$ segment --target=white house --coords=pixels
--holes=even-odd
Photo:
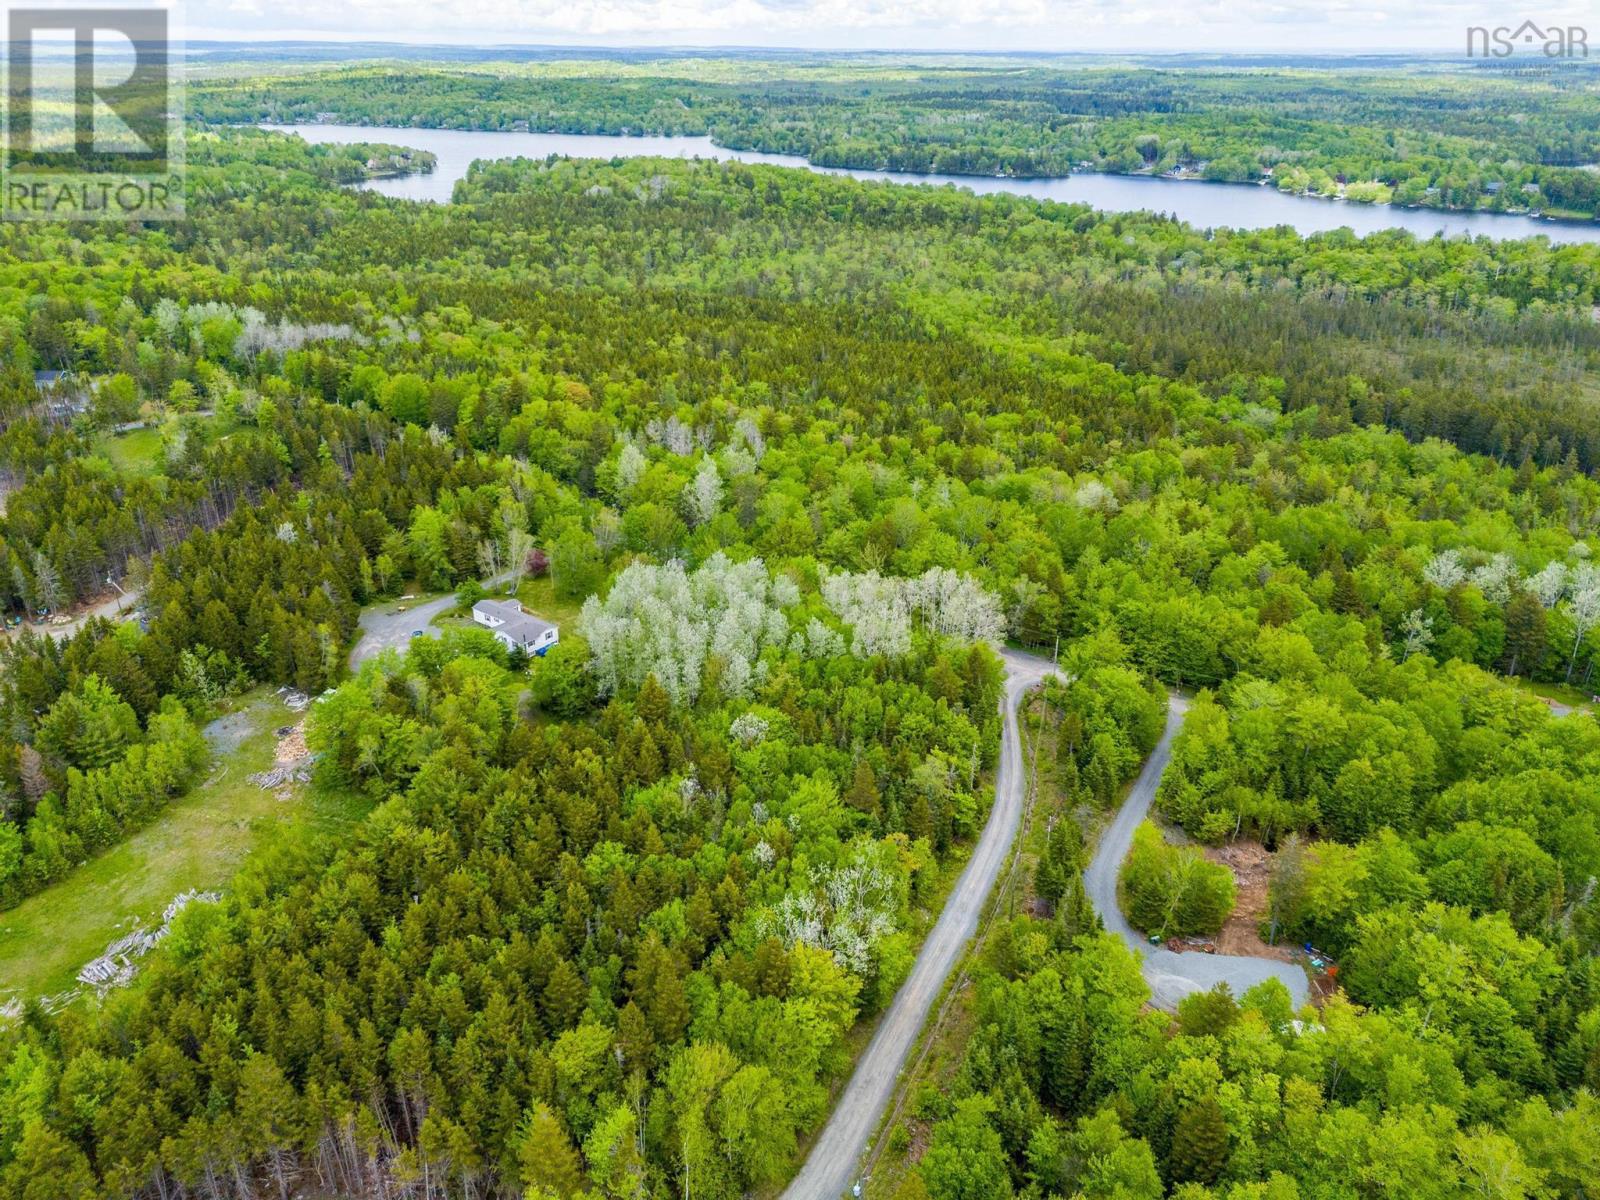
[[[521,648],[530,654],[542,656],[559,641],[559,631],[557,626],[525,612],[517,601],[484,599],[473,604],[473,621],[487,628],[509,649]]]

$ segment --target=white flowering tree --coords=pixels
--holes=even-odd
[[[1081,509],[1109,514],[1114,514],[1119,506],[1115,496],[1105,484],[1095,479],[1089,479],[1079,486],[1074,495],[1074,503]]]
[[[241,360],[249,360],[264,352],[279,354],[297,350],[313,341],[363,341],[350,325],[322,323],[300,324],[281,319],[275,326],[258,310],[246,307],[237,313],[243,327],[235,340],[234,356]]]
[[[711,520],[719,511],[723,489],[721,476],[714,459],[708,455],[702,461],[693,480],[684,489],[684,510],[691,527],[697,527]]]
[[[1545,609],[1561,611],[1573,625],[1573,639],[1566,676],[1570,683],[1585,637],[1600,624],[1600,568],[1588,561],[1589,547],[1580,541],[1572,547],[1572,557],[1577,560],[1574,566],[1555,560],[1520,581],[1511,556],[1502,552],[1471,568],[1456,549],[1435,555],[1422,572],[1426,581],[1445,590],[1466,582],[1478,587],[1487,600],[1499,604],[1507,603],[1516,587],[1533,595]],[[1402,624],[1401,635],[1409,651],[1417,631],[1411,624],[1421,613],[1412,613]],[[1431,642],[1431,626],[1427,635]]]
[[[945,568],[931,568],[921,576],[907,582],[910,604],[927,628],[937,634],[967,642],[982,642],[997,645],[1003,640],[1005,625],[998,600],[971,576]]]
[[[764,933],[779,937],[787,947],[802,944],[828,950],[844,968],[863,976],[872,969],[873,953],[883,939],[896,932],[899,915],[904,905],[904,877],[892,864],[892,851],[883,843],[862,840],[853,847],[848,860],[842,866],[813,869],[807,886],[785,894],[764,922]]]
[[[1544,608],[1551,609],[1557,605],[1567,592],[1569,580],[1569,572],[1565,565],[1558,561],[1552,561],[1541,570],[1527,579],[1525,586],[1539,601]]]
[[[1575,668],[1577,656],[1585,638],[1600,622],[1600,568],[1586,565],[1574,572],[1574,583],[1568,613],[1574,627],[1574,639],[1565,680],[1570,683]]]
[[[753,418],[747,416],[739,419],[735,427],[736,434],[744,442],[755,462],[759,463],[765,452],[766,444],[758,426]]]
[[[1423,570],[1423,576],[1425,581],[1442,590],[1448,591],[1467,580],[1467,571],[1458,550],[1450,549],[1435,555]]]
[[[156,304],[151,313],[164,340],[171,342],[180,324],[183,314],[178,304],[170,298],[163,297]]]
[[[851,630],[851,650],[860,657],[904,655],[909,650],[914,618],[932,633],[965,641],[1000,644],[1006,625],[997,599],[970,576],[943,568],[932,568],[919,577],[908,579],[882,576],[878,572],[826,574],[822,581],[823,598],[830,608]]]
[[[764,740],[769,730],[769,721],[754,712],[747,712],[742,714],[730,724],[729,735],[742,746],[748,747],[759,743]]]
[[[851,649],[858,657],[897,657],[909,652],[911,637],[911,607],[902,580],[870,571],[863,573],[829,573],[822,578],[822,594],[830,610],[851,628]]]
[[[1479,588],[1484,597],[1494,603],[1505,604],[1511,597],[1513,583],[1518,582],[1518,573],[1510,555],[1502,552],[1495,555],[1486,562],[1473,569],[1468,577],[1470,582]]]
[[[1432,617],[1427,616],[1420,608],[1411,611],[1402,620],[1400,628],[1402,646],[1404,651],[1403,661],[1409,659],[1413,654],[1424,652],[1432,645],[1434,638]]]
[[[698,443],[694,431],[673,414],[664,421],[651,421],[646,426],[646,434],[654,441],[675,456],[688,456]]]
[[[616,480],[619,493],[627,493],[635,487],[647,467],[647,460],[643,451],[633,442],[625,442],[620,450],[616,471]]]
[[[591,596],[580,613],[579,629],[591,649],[591,664],[604,694],[638,686],[652,674],[675,703],[693,703],[701,691],[707,659],[714,654],[724,663],[720,687],[730,695],[744,695],[759,676],[759,657],[767,647],[786,647],[791,633],[785,609],[799,597],[793,589],[773,580],[760,558],[735,564],[719,551],[691,574],[677,561],[663,566],[634,564],[619,574],[605,600]]]

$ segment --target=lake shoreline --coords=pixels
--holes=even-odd
[[[1375,210],[1390,209],[1409,212],[1518,218],[1583,228],[1600,225],[1600,217],[1554,216],[1540,213],[1479,208],[1437,207],[1415,204],[1377,203],[1308,192],[1285,192],[1273,188],[1271,181],[1216,180],[1193,174],[1173,175],[1134,171],[1116,171],[1096,169],[1074,170],[1062,175],[1021,175],[1005,173],[923,172],[891,167],[820,163],[806,156],[766,150],[755,146],[734,146],[719,142],[711,135],[687,135],[628,133],[572,133],[556,130],[514,130],[405,125],[371,125],[354,122],[270,122],[227,126],[234,128],[298,129],[305,128],[358,128],[404,132],[425,131],[447,133],[493,134],[525,134],[530,136],[643,138],[704,137],[715,147],[736,153],[752,153],[802,158],[814,171],[871,172],[912,178],[937,176],[978,181],[1005,181],[1023,184],[1053,182],[1084,176],[1151,180],[1156,182],[1202,184],[1225,188],[1267,188],[1289,198],[1361,205]]]
[[[417,146],[437,156],[433,174],[409,173],[400,183],[439,179],[437,186],[367,187],[395,197],[448,203],[453,186],[474,160],[498,158],[591,157],[677,157],[764,164],[902,185],[960,187],[979,195],[1001,192],[1061,203],[1086,205],[1102,212],[1157,212],[1205,229],[1262,230],[1288,225],[1303,237],[1348,228],[1358,237],[1399,229],[1421,238],[1461,236],[1516,240],[1544,237],[1557,244],[1600,244],[1600,221],[1475,209],[1443,209],[1282,192],[1268,182],[1246,183],[1125,172],[1081,171],[1062,176],[1018,176],[899,171],[820,165],[803,156],[725,146],[706,135],[585,134],[309,121],[290,124],[263,122],[248,127],[302,135],[313,141],[345,143],[407,134],[435,141],[435,146]],[[1213,184],[1166,194],[1168,199],[1185,198],[1174,207],[1140,190],[1156,184]],[[464,143],[507,138],[506,153],[488,153],[482,144],[469,151]],[[459,144],[462,157],[453,162],[443,143]]]

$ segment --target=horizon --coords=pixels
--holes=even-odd
[[[684,56],[769,53],[787,56],[822,55],[951,58],[1095,59],[1100,58],[1252,58],[1263,57],[1334,58],[1452,59],[1460,56],[1451,51],[1410,48],[1350,47],[1308,50],[1285,46],[1220,46],[1198,49],[1101,48],[1040,50],[1017,47],[966,50],[902,45],[858,46],[794,45],[751,42],[649,42],[475,41],[413,40],[356,35],[342,36],[330,34],[291,36],[268,33],[186,38],[188,48],[221,48],[267,46],[295,48],[352,48],[572,54],[593,53],[599,55],[643,53]]]
[[[1296,0],[1252,0],[1239,4],[1139,0],[1119,5],[1106,0],[1000,0],[985,9],[951,0],[874,0],[863,5],[836,0],[594,0],[571,5],[535,4],[510,9],[491,0],[456,0],[383,6],[361,0],[331,10],[305,0],[265,7],[256,0],[220,0],[186,22],[194,41],[532,50],[671,51],[745,51],[1037,56],[1132,55],[1150,56],[1291,54],[1327,57],[1464,55],[1468,28],[1513,28],[1533,17],[1543,26],[1584,27],[1597,19],[1594,4],[1574,3],[1497,9],[1478,0],[1421,0],[1393,10],[1342,2],[1319,4]]]

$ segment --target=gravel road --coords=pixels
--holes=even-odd
[[[1003,655],[1006,669],[1003,731],[994,805],[975,850],[924,945],[911,972],[885,1014],[802,1169],[783,1194],[784,1200],[838,1200],[855,1182],[860,1159],[897,1084],[898,1077],[938,995],[976,931],[979,915],[1007,858],[1018,827],[1024,803],[1025,783],[1016,715],[1024,693],[1054,671],[1051,662],[1007,650]]]
[[[130,617],[138,606],[142,593],[137,589],[122,595],[118,595],[88,608],[72,617],[70,621],[60,624],[31,625],[25,626],[43,635],[58,640],[63,640],[76,634],[91,617],[102,617],[115,621]]]
[[[1163,735],[1146,762],[1121,809],[1104,832],[1085,876],[1086,891],[1107,930],[1119,936],[1143,958],[1143,971],[1156,1006],[1171,1011],[1187,993],[1208,990],[1218,982],[1227,982],[1236,996],[1269,978],[1279,978],[1287,988],[1297,1008],[1309,1000],[1309,985],[1304,971],[1298,965],[1259,958],[1194,952],[1178,953],[1154,946],[1128,923],[1118,906],[1117,878],[1135,831],[1148,814],[1160,780],[1170,760],[1171,744],[1187,709],[1187,701],[1175,695],[1169,699],[1168,716]]]
[[[403,651],[409,643],[413,632],[420,629],[425,637],[439,637],[441,630],[432,625],[433,619],[457,606],[457,596],[453,593],[438,598],[419,602],[389,602],[372,606],[362,611],[359,617],[360,635],[349,656],[349,667],[353,672],[366,660],[389,648]],[[491,589],[511,579],[509,572],[485,581],[484,587]],[[406,611],[396,611],[403,606]]]

